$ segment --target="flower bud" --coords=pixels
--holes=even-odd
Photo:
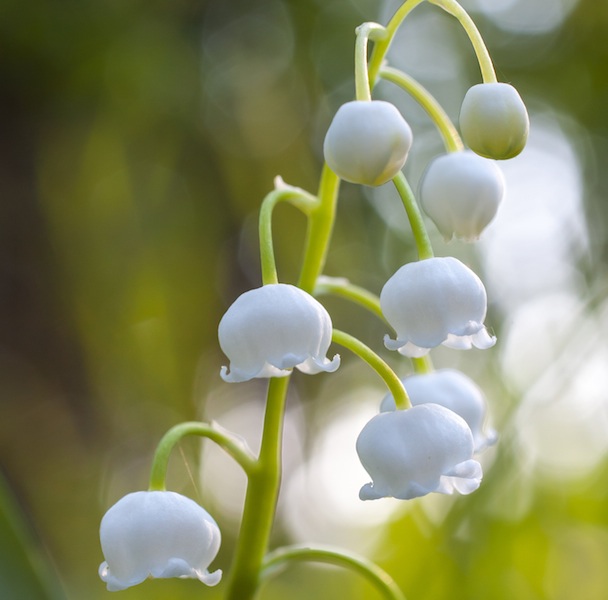
[[[422,178],[420,186],[420,200],[423,210],[433,221],[447,242],[455,236],[466,241],[473,241],[479,238],[480,234],[495,216],[504,194],[505,187],[504,176],[495,162],[485,159],[470,151],[447,153],[434,159],[427,168]]]
[[[434,492],[450,494],[456,491],[462,494],[469,494],[479,487],[482,476],[481,464],[472,459],[473,441],[471,431],[464,420],[452,411],[435,404],[424,404],[407,409],[381,413],[372,418],[365,426],[357,439],[356,447],[361,463],[372,479],[372,483],[365,484],[361,489],[359,495],[362,501],[388,497],[408,500]]]
[[[382,312],[397,334],[395,341],[385,336],[385,346],[391,350],[397,350],[405,356],[414,357],[424,356],[429,350],[441,344],[458,349],[469,349],[473,346],[483,349],[493,346],[496,340],[488,334],[483,323],[487,309],[487,295],[482,282],[472,270],[453,257],[437,257],[405,264],[389,279],[381,291],[380,300]]]
[[[475,382],[458,370],[452,369],[441,369],[430,373],[410,375],[402,380],[409,398],[413,406],[431,403],[440,405],[451,410],[463,418],[471,430],[473,436],[475,452],[479,452],[496,442],[496,431],[490,429],[485,432],[484,427],[487,411],[487,404],[484,394]],[[388,393],[381,402],[380,408],[381,412],[395,411],[396,407],[392,394]]]
[[[223,573],[219,570],[209,574],[208,567],[218,553],[221,541],[220,530],[212,517],[194,501],[177,493],[166,491],[141,491],[126,495],[109,509],[102,519],[100,527],[100,539],[105,561],[100,565],[99,574],[109,591],[119,591],[143,582],[147,577],[162,578],[176,577],[197,579],[211,587],[219,582]]]
[[[230,360],[230,373],[227,367],[222,367],[221,376],[226,382],[241,382],[256,378],[280,377],[289,375],[294,367],[309,375],[323,371],[332,372],[338,368],[341,358],[337,355],[330,361],[326,356],[332,337],[332,321],[326,309],[311,295],[292,285],[282,284],[270,284],[244,293],[232,304],[220,321],[218,332],[220,346]]]
[[[465,143],[476,153],[487,158],[500,159],[507,159],[515,157],[522,151],[526,143],[529,130],[529,117],[525,106],[520,96],[514,87],[505,83],[484,83],[475,85],[468,90],[462,104],[460,114],[460,128]]]
[[[412,130],[396,107],[390,103],[383,101],[352,101],[342,105],[337,112],[327,132],[324,143],[324,157],[329,167],[341,178],[349,182],[373,186],[381,185],[392,179],[403,167],[412,143]]]

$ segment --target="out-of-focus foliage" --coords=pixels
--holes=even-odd
[[[30,584],[59,579],[66,598],[92,600],[109,597],[96,572],[101,559],[97,530],[102,513],[124,493],[146,488],[151,455],[161,434],[180,420],[204,417],[239,422],[239,406],[257,415],[263,395],[259,386],[221,387],[216,329],[222,313],[240,291],[259,285],[255,214],[275,175],[314,192],[321,167],[320,150],[324,132],[338,104],[353,97],[353,30],[361,21],[387,19],[387,4],[368,0],[155,1],[102,0],[3,0],[0,11],[0,466],[11,490],[3,498],[0,557],[0,595],[8,600],[58,597],[55,585],[46,593],[14,591],[20,574],[45,574]],[[601,438],[588,455],[557,451],[595,438],[585,433],[592,395],[595,425],[605,432],[608,395],[593,386],[605,369],[606,287],[608,160],[608,4],[597,0],[502,2],[462,1],[473,13],[494,57],[500,79],[514,83],[533,112],[532,131],[547,111],[560,124],[581,182],[576,198],[585,211],[578,216],[589,237],[571,250],[576,311],[546,323],[543,337],[532,332],[507,348],[521,319],[497,296],[490,317],[500,340],[485,356],[437,353],[437,365],[462,367],[486,390],[502,439],[486,459],[486,476],[479,491],[466,498],[424,498],[398,507],[384,526],[369,527],[374,509],[353,509],[369,526],[345,525],[345,512],[330,501],[290,509],[299,494],[285,492],[273,544],[293,539],[342,543],[376,558],[398,580],[409,599],[602,600],[608,596],[608,464]],[[410,238],[391,229],[360,188],[344,184],[328,274],[345,276],[376,291],[399,264],[412,258]],[[363,384],[368,408],[383,397],[384,389],[351,369],[355,358],[345,356],[342,370],[313,380],[295,375],[286,489],[298,489],[294,482],[312,452],[323,457],[324,429],[357,405]],[[203,502],[221,525],[225,541],[215,566],[228,571],[238,520],[222,505],[239,506],[242,480],[232,496],[219,499],[211,493],[222,476],[198,478],[198,444],[184,443],[171,464],[169,486]],[[263,590],[266,598],[375,598],[375,592],[350,574],[298,565],[282,574]],[[421,6],[412,27],[443,26],[456,45],[435,61],[439,69],[460,57],[463,69],[447,78],[424,81],[455,116],[465,88],[480,78],[465,37],[437,7]],[[304,228],[303,218],[282,207],[276,213],[275,240],[281,278],[290,283],[296,276]],[[221,598],[222,585],[210,590],[190,581],[153,581],[121,593],[122,598]],[[382,326],[339,300],[323,299],[338,326],[381,350]],[[526,210],[509,223],[514,231],[534,230],[542,238],[544,222],[530,221],[537,198],[532,194]],[[474,264],[489,264],[458,244],[449,248]],[[559,189],[552,199],[557,213],[565,204]],[[527,265],[512,246],[515,271]],[[530,11],[519,27],[514,9]],[[424,140],[414,112],[414,136]],[[304,478],[308,491],[324,484]],[[340,468],[323,475],[339,481]],[[479,273],[500,282],[501,273]],[[422,168],[408,165],[415,180]],[[542,17],[558,19],[546,28]],[[451,87],[459,76],[466,87]],[[414,67],[422,61],[407,52]]]
[[[33,600],[59,600],[64,597],[56,577],[48,564],[48,557],[44,556],[38,543],[30,529],[3,479],[0,479],[0,486],[0,548],[0,588],[4,596],[8,598],[27,598]]]

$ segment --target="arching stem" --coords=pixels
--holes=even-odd
[[[395,401],[396,408],[402,410],[410,408],[411,404],[403,383],[385,361],[366,345],[356,338],[340,330],[334,329],[332,335],[332,340],[350,350],[370,365],[383,380],[385,382]]]
[[[445,111],[436,99],[423,86],[410,76],[397,69],[389,67],[383,67],[380,72],[380,77],[397,85],[410,94],[422,107],[430,117],[438,129],[443,138],[445,147],[448,152],[460,151],[464,147],[458,131]]]
[[[420,260],[434,257],[434,255],[431,243],[420,211],[414,195],[404,174],[401,172],[392,180],[401,198],[409,220]]]
[[[404,596],[393,579],[382,569],[366,559],[344,551],[322,546],[305,546],[295,545],[278,549],[267,556],[264,562],[262,580],[268,579],[290,563],[298,561],[325,563],[345,568],[359,574],[369,581],[382,595],[387,600],[405,600]]]
[[[164,491],[168,463],[171,452],[175,445],[185,436],[198,436],[207,438],[215,442],[227,452],[243,469],[248,475],[255,470],[256,465],[254,456],[243,440],[216,425],[200,422],[184,422],[173,427],[162,437],[156,449],[151,469],[149,487],[149,491]]]
[[[371,93],[370,80],[368,72],[368,62],[367,58],[368,50],[368,42],[370,39],[375,40],[382,40],[386,35],[386,29],[377,23],[367,22],[357,27],[356,32],[355,55],[355,81],[356,99],[360,101],[371,101]]]

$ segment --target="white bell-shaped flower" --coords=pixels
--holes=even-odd
[[[420,186],[420,201],[423,209],[432,220],[447,242],[454,237],[469,241],[477,240],[481,233],[495,216],[505,191],[504,175],[495,162],[484,158],[471,151],[463,151],[445,154],[434,159],[427,168],[422,178]]]
[[[353,101],[343,104],[336,113],[326,134],[323,147],[325,160],[330,168],[341,178],[349,182],[372,186],[377,186],[385,183],[394,177],[403,167],[412,143],[412,130],[396,107],[389,102],[377,100],[372,101]]]
[[[483,323],[487,310],[487,295],[482,282],[472,270],[453,257],[436,257],[405,264],[386,283],[381,291],[380,300],[382,313],[398,335],[394,341],[387,334],[384,341],[388,349],[397,350],[406,357],[423,357],[430,349],[442,344],[455,349],[469,349],[473,346],[482,349],[492,347],[497,339],[489,335]]]
[[[519,154],[525,146],[529,131],[529,117],[524,103],[516,89],[508,83],[479,83],[468,90],[462,103],[459,120],[462,135],[465,142],[474,152],[487,158],[498,159],[507,159],[512,158]]]
[[[332,322],[327,310],[309,294],[293,285],[283,284],[271,284],[245,292],[239,296],[221,319],[218,331],[219,342],[222,350],[230,360],[230,368],[222,367],[221,376],[226,382],[241,382],[256,378],[280,377],[289,375],[294,367],[307,374],[336,371],[340,363],[340,358],[337,354],[331,361],[326,357],[332,334]]]
[[[359,495],[362,500],[368,500],[389,497],[408,500],[434,492],[450,494],[456,491],[462,494],[469,494],[479,487],[482,476],[481,465],[473,459],[473,437],[470,429],[463,419],[445,407],[434,404],[424,404],[407,409],[381,413],[372,418],[365,426],[357,439],[356,447],[361,463],[372,479],[372,483],[365,484],[361,489]]]
[[[495,431],[484,427],[487,415],[487,404],[484,394],[476,383],[460,371],[453,369],[442,369],[428,373],[411,375],[403,379],[403,383],[411,402],[413,406],[431,403],[440,405],[451,410],[463,418],[471,430],[473,436],[475,452],[479,452],[496,442],[497,436]],[[381,412],[395,411],[396,407],[392,394],[388,393],[381,402],[380,408]]]
[[[100,565],[99,574],[109,591],[119,591],[143,582],[147,577],[160,578],[195,578],[210,586],[217,585],[223,573],[219,570],[210,573],[207,568],[216,556],[221,542],[220,530],[211,516],[194,501],[177,493],[166,491],[140,491],[126,495],[109,509],[101,521],[100,538],[105,561]]]

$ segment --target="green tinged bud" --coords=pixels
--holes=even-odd
[[[525,146],[529,130],[529,117],[525,106],[520,96],[514,87],[505,83],[485,83],[475,85],[468,90],[463,101],[460,114],[460,128],[464,140],[471,150],[484,157],[500,160],[513,158],[519,154]]]
[[[327,132],[324,143],[324,157],[329,167],[341,178],[349,182],[372,186],[382,185],[393,178],[403,167],[412,143],[412,130],[395,106],[385,101],[353,101],[340,106]]]

